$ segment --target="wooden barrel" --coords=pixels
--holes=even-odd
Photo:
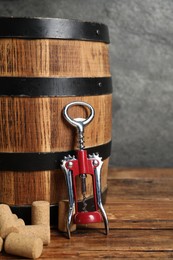
[[[107,176],[111,142],[111,114],[112,90],[108,51],[109,36],[107,26],[102,24],[63,19],[31,18],[0,18],[0,203],[6,203],[11,206],[12,210],[29,223],[31,203],[36,200],[48,200],[51,205],[51,224],[56,224],[58,216],[58,202],[68,197],[64,176],[60,168],[60,163],[64,156],[75,153],[76,145],[76,131],[63,119],[62,110],[67,104],[73,101],[85,101],[95,108],[95,119],[85,128],[85,145],[89,153],[98,152],[103,159],[104,163],[102,174],[102,193],[106,193],[107,185]],[[74,106],[70,111],[72,117],[85,117],[88,112],[81,107]],[[87,195],[88,201],[92,196],[91,178],[87,179]],[[83,198],[79,187],[79,199]]]

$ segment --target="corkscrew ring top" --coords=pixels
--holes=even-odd
[[[85,102],[79,101],[75,101],[77,102],[72,102],[65,106],[63,113],[65,118],[69,123],[75,127],[77,127],[78,131],[82,133],[84,132],[84,127],[90,123],[94,117],[95,113],[94,108],[89,104]],[[89,108],[90,112],[90,116],[89,114],[88,118],[74,118],[74,119],[69,116],[68,113],[69,108],[73,106],[77,106],[76,105],[84,106]]]

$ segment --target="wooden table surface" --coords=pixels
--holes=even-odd
[[[108,193],[105,208],[108,214],[110,229],[110,234],[106,237],[101,226],[96,228],[95,226],[79,229],[73,233],[70,240],[56,230],[52,230],[51,237],[51,242],[49,246],[45,246],[42,255],[39,259],[81,259],[102,259],[106,258],[117,259],[125,258],[138,259],[144,258],[148,259],[153,258],[162,259],[173,258],[173,169],[114,169],[109,169],[108,184]],[[24,259],[3,254],[0,255],[0,259]]]

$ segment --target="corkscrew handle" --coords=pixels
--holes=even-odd
[[[81,150],[84,149],[84,127],[90,123],[94,117],[95,113],[94,109],[90,104],[80,101],[75,101],[77,102],[72,102],[65,106],[64,111],[63,109],[63,114],[66,120],[72,125],[77,128],[79,137],[79,147]],[[89,114],[88,118],[71,118],[68,114],[69,108],[73,106],[79,106],[77,105],[83,106],[89,108],[90,112],[90,116]]]

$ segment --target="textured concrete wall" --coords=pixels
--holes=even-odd
[[[173,165],[173,69],[173,1],[169,0],[80,0],[11,0],[0,1],[0,16],[35,16],[50,17],[73,18],[106,23],[109,27],[111,42],[110,50],[111,68],[114,88],[113,101],[113,140],[111,164],[117,166],[152,167],[172,167]]]

